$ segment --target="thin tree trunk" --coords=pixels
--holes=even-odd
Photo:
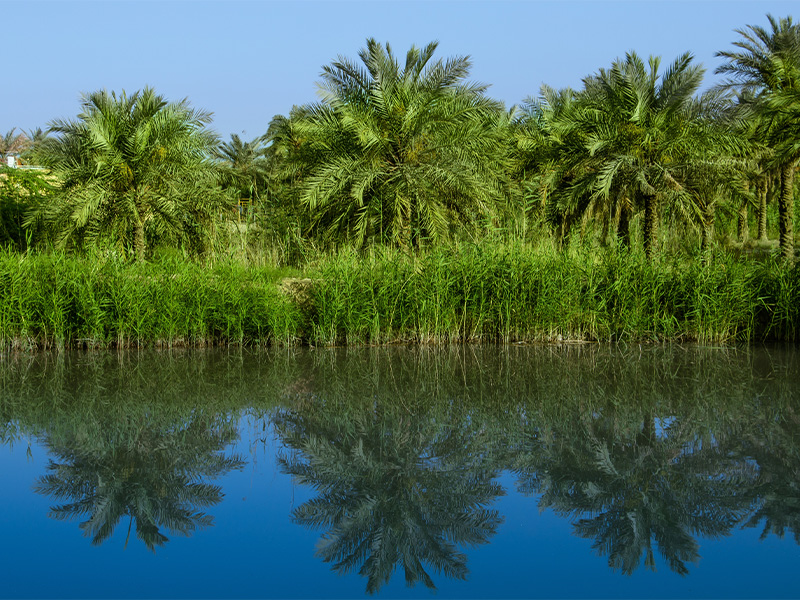
[[[749,236],[749,228],[748,224],[749,210],[749,202],[747,197],[749,194],[749,181],[745,180],[743,183],[743,191],[745,195],[743,198],[738,214],[738,240],[742,243],[746,242]]]
[[[759,179],[757,186],[757,190],[759,202],[758,217],[758,239],[761,241],[767,241],[767,209],[768,187],[768,182],[766,176]]]
[[[794,206],[793,191],[794,163],[789,163],[782,166],[781,179],[781,190],[779,202],[779,219],[780,241],[781,256],[786,262],[794,262],[794,244],[793,221]]]
[[[703,228],[701,244],[701,252],[704,263],[709,259],[713,242],[714,234],[714,228],[715,212],[713,206],[706,208],[703,213]]]
[[[652,259],[654,253],[657,240],[657,226],[658,222],[657,205],[657,195],[644,195],[645,212],[644,235],[644,248],[647,259]]]
[[[137,261],[143,262],[145,258],[146,242],[145,244],[144,224],[138,220],[135,226],[134,241],[134,248]]]
[[[623,205],[620,209],[619,219],[617,227],[617,236],[621,244],[626,248],[630,248],[630,217],[628,209]]]
[[[749,236],[748,217],[748,200],[743,200],[738,213],[738,240],[743,243],[746,242]]]

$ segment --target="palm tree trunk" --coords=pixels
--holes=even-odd
[[[779,202],[779,219],[780,241],[781,256],[786,262],[794,262],[794,248],[793,217],[794,209],[793,190],[794,162],[783,164],[781,171],[781,192]]]
[[[740,207],[738,214],[738,240],[743,243],[746,242],[749,236],[748,217],[748,201],[744,199]]]
[[[146,244],[143,224],[140,220],[135,224],[134,241],[134,248],[137,261],[143,262],[145,257]]]
[[[619,219],[617,227],[617,236],[621,244],[626,248],[630,248],[630,217],[628,209],[624,206],[620,208]]]
[[[758,239],[762,241],[767,241],[767,209],[768,187],[767,179],[765,177],[758,180],[757,189],[759,201],[758,218]]]
[[[645,212],[644,235],[644,248],[647,259],[652,259],[657,240],[657,226],[658,222],[657,205],[657,195],[644,195]]]

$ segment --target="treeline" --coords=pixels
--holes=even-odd
[[[31,247],[81,249],[99,246],[144,261],[160,247],[178,247],[191,256],[238,247],[244,256],[266,252],[272,262],[301,265],[312,251],[384,245],[418,250],[454,240],[484,241],[489,236],[527,240],[550,236],[562,242],[574,234],[600,245],[635,245],[650,258],[666,244],[673,251],[696,245],[708,252],[717,239],[768,239],[768,217],[777,212],[781,257],[794,260],[794,176],[800,156],[800,30],[790,17],[768,17],[769,27],[750,25],[738,31],[732,50],[719,51],[721,83],[699,95],[704,71],[687,52],[664,67],[656,56],[646,61],[633,51],[585,78],[581,89],[541,89],[540,94],[511,109],[487,95],[487,87],[469,81],[469,57],[435,58],[436,42],[397,56],[389,45],[369,39],[356,60],[341,58],[323,67],[319,101],[274,117],[265,134],[248,142],[234,135],[224,143],[208,128],[212,116],[183,102],[169,102],[150,88],[134,93],[100,91],[85,95],[77,118],[51,121],[48,130],[4,135],[0,152],[49,169],[49,176],[16,170],[3,171],[1,243],[23,250]]]
[[[263,137],[223,141],[210,129],[211,115],[184,102],[170,102],[150,88],[133,93],[100,91],[85,95],[77,118],[51,122],[48,131],[5,135],[2,150],[42,169],[4,169],[0,174],[0,285],[4,306],[0,334],[5,344],[24,346],[255,343],[367,343],[484,340],[795,340],[800,292],[795,263],[794,178],[800,159],[800,24],[768,15],[769,27],[746,26],[728,51],[719,51],[721,83],[701,95],[704,71],[687,52],[664,68],[657,56],[645,61],[633,51],[584,79],[580,90],[542,88],[540,95],[510,109],[487,95],[487,87],[469,81],[469,57],[435,58],[436,42],[398,57],[389,45],[369,39],[356,60],[341,58],[323,68],[319,101],[274,117]],[[160,301],[172,311],[157,311]]]

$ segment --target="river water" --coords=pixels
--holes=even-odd
[[[33,354],[0,354],[0,538],[6,551],[0,565],[0,598],[182,598],[437,597],[441,598],[800,597],[800,351],[791,347],[732,348],[576,345],[559,347],[493,347],[397,348]]]

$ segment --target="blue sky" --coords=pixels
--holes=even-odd
[[[713,83],[713,71],[720,63],[713,52],[726,49],[739,37],[733,30],[751,24],[767,25],[766,12],[781,17],[797,12],[797,2],[777,0],[695,0],[471,1],[450,0],[410,1],[235,1],[72,1],[0,0],[3,68],[0,102],[0,134],[14,127],[25,130],[45,125],[53,118],[72,118],[78,113],[80,93],[101,89],[133,91],[149,85],[172,101],[187,97],[193,106],[214,112],[214,127],[226,140],[231,132],[249,139],[264,133],[274,114],[287,114],[293,105],[314,101],[320,69],[340,55],[355,58],[368,37],[390,42],[396,54],[403,55],[410,45],[439,40],[438,57],[469,54],[474,62],[470,79],[491,85],[489,94],[511,106],[538,92],[542,82],[554,87],[579,86],[582,79],[633,49],[641,55],[661,55],[665,64],[686,50],[707,68],[706,84]]]

